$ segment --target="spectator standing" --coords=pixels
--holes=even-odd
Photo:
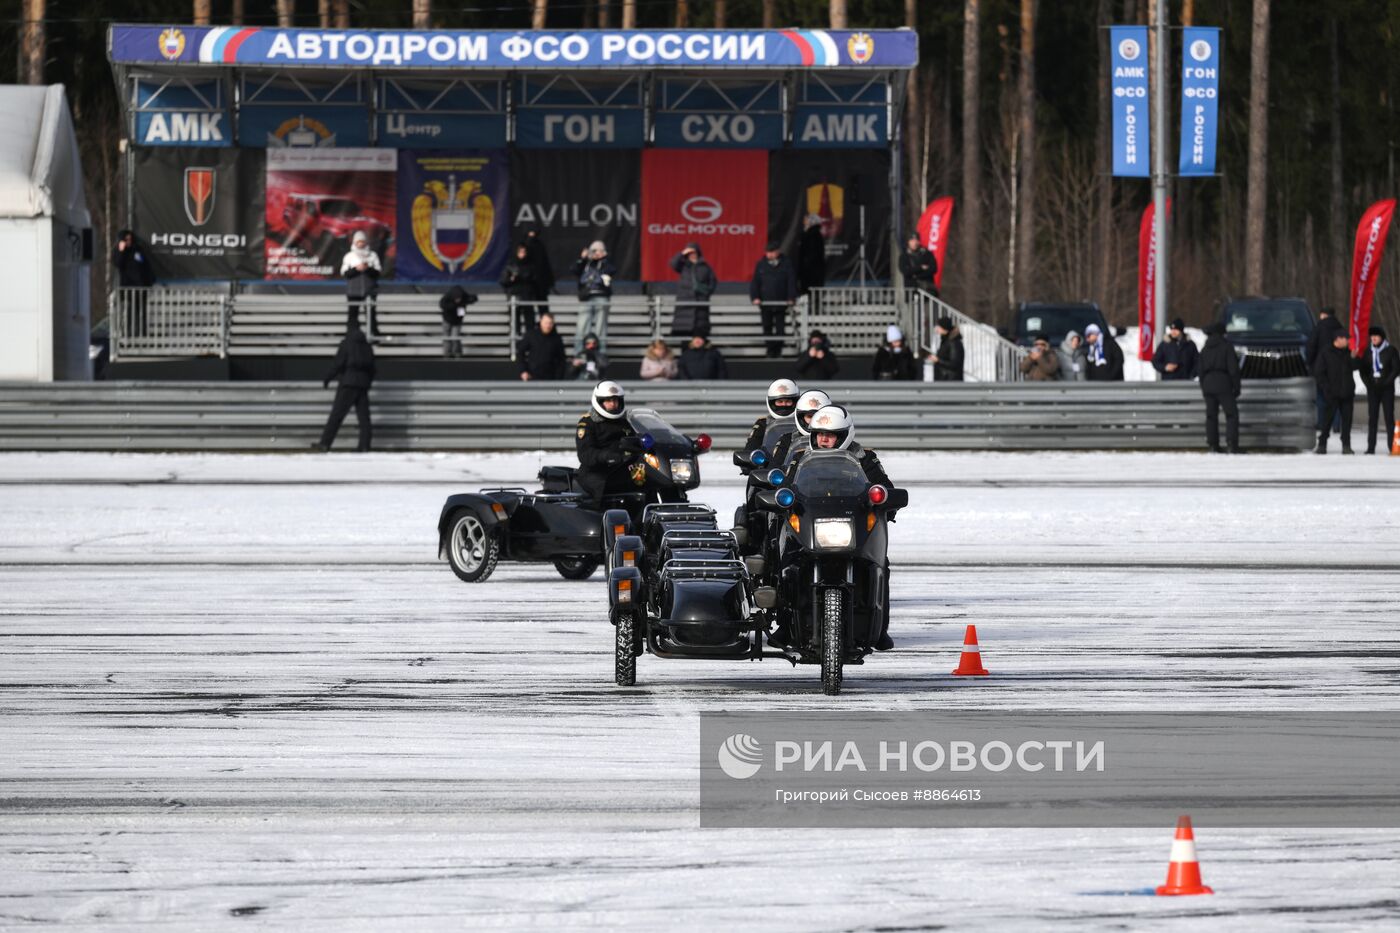
[[[710,311],[710,298],[716,290],[718,283],[713,269],[703,257],[699,245],[691,242],[670,261],[671,268],[679,275],[671,334],[674,338],[697,334],[708,336],[711,330]]]
[[[522,381],[549,381],[564,379],[567,361],[562,340],[555,327],[554,315],[546,310],[541,314],[537,323],[518,340],[517,347],[517,360]]]
[[[839,361],[827,337],[822,331],[814,329],[809,335],[808,344],[798,358],[797,371],[804,381],[815,381],[834,379],[839,369]]]
[[[616,269],[607,256],[606,247],[602,241],[594,241],[582,253],[580,259],[575,262],[574,273],[578,280],[578,296],[581,303],[574,339],[574,354],[582,351],[584,337],[590,333],[597,334],[602,348],[606,350],[607,321]]]
[[[1154,354],[1153,367],[1160,374],[1161,381],[1189,381],[1198,377],[1198,351],[1193,340],[1186,334],[1184,321],[1178,317],[1171,322],[1166,339],[1159,344]]]
[[[1206,405],[1206,439],[1211,452],[1224,453],[1220,445],[1219,414],[1223,408],[1226,418],[1226,434],[1229,453],[1240,453],[1239,438],[1239,414],[1237,400],[1241,392],[1241,373],[1238,355],[1235,346],[1227,339],[1225,324],[1217,322],[1206,328],[1207,339],[1197,361],[1201,391]]]
[[[1097,324],[1090,324],[1085,329],[1087,367],[1086,376],[1087,381],[1124,381],[1124,357],[1121,349],[1111,335],[1104,334]]]
[[[376,312],[378,281],[382,273],[380,258],[370,247],[367,235],[362,230],[353,233],[351,249],[343,257],[340,271],[347,281],[347,334],[351,326],[359,327],[361,306],[365,309],[370,335],[376,338],[383,336],[379,328]]]
[[[1393,445],[1395,413],[1396,378],[1400,371],[1400,352],[1389,344],[1384,329],[1373,325],[1369,330],[1369,346],[1358,362],[1361,379],[1367,390],[1368,430],[1367,454],[1375,454],[1380,415],[1383,411],[1385,428],[1384,438],[1386,450],[1393,453]]]
[[[542,308],[538,303],[543,273],[538,264],[538,260],[529,243],[523,239],[516,247],[512,256],[505,265],[499,278],[499,282],[508,297],[514,300],[515,312],[514,332],[521,334],[534,325]]]
[[[657,338],[651,342],[640,364],[640,378],[647,381],[668,381],[677,378],[678,366],[676,356],[663,339]]]
[[[937,296],[938,292],[935,282],[938,268],[937,260],[933,255],[921,242],[917,234],[911,233],[907,239],[905,251],[901,254],[899,262],[901,273],[905,279],[908,287],[917,288]]]
[[[131,336],[145,336],[147,332],[148,289],[154,284],[156,279],[147,254],[139,245],[133,230],[123,229],[119,234],[117,243],[112,252],[112,261],[117,271],[117,284],[122,288],[143,290],[134,294],[125,307],[129,309],[129,318],[122,322]]]
[[[1085,381],[1087,372],[1087,355],[1083,345],[1083,339],[1077,331],[1071,330],[1066,335],[1057,351],[1059,362],[1059,380],[1064,381]]]
[[[872,366],[872,377],[878,381],[917,381],[920,377],[919,366],[912,352],[905,346],[904,335],[898,326],[893,324],[888,327],[886,342],[876,351]]]
[[[1334,332],[1332,345],[1320,349],[1313,374],[1326,403],[1320,429],[1316,453],[1325,454],[1334,416],[1340,414],[1340,434],[1342,442],[1342,454],[1349,455],[1353,453],[1350,442],[1355,389],[1353,374],[1353,363],[1348,347],[1348,336],[1344,330],[1338,329]]]
[[[608,364],[608,358],[601,348],[599,338],[594,334],[586,334],[582,351],[570,360],[571,378],[590,380],[594,382],[601,381]]]
[[[538,227],[532,226],[526,230],[525,241],[529,248],[531,259],[538,271],[537,280],[537,290],[535,295],[536,315],[548,308],[549,297],[553,290],[556,280],[551,261]]]
[[[769,358],[782,355],[786,320],[789,310],[795,303],[797,295],[797,277],[792,263],[781,252],[778,242],[770,242],[766,245],[764,257],[757,262],[750,284],[749,296],[753,304],[761,310],[763,335],[781,338],[767,341],[766,354]]]
[[[447,358],[458,358],[462,357],[461,331],[465,320],[467,307],[478,300],[477,296],[468,292],[459,285],[453,285],[441,298],[439,304],[443,325],[444,353]]]
[[[799,241],[797,267],[800,294],[804,295],[812,289],[823,287],[826,281],[826,247],[822,229],[822,218],[816,214],[808,214],[804,219],[804,229]]]
[[[1061,378],[1059,355],[1052,351],[1048,339],[1043,335],[1036,335],[1033,345],[1028,355],[1019,361],[1019,371],[1029,381],[1043,382],[1048,381],[1057,381]]]
[[[688,345],[681,353],[678,364],[678,374],[680,379],[697,381],[704,380],[722,380],[727,378],[727,365],[723,354],[711,344],[705,335],[696,334],[691,339]]]
[[[1316,374],[1318,358],[1321,352],[1331,346],[1337,332],[1346,333],[1346,327],[1337,318],[1333,308],[1325,306],[1319,310],[1319,319],[1310,336],[1305,351],[1305,359],[1309,373]],[[1319,384],[1316,392],[1317,430],[1321,431],[1323,415],[1327,407],[1321,386]],[[1340,416],[1333,419],[1333,430],[1340,430]]]
[[[938,319],[935,328],[940,337],[939,347],[931,358],[934,365],[934,381],[964,381],[965,351],[961,334],[950,317],[945,316]]]
[[[338,385],[332,409],[319,441],[311,447],[323,451],[329,450],[347,413],[353,407],[356,413],[358,428],[358,452],[370,451],[372,430],[369,403],[369,390],[376,372],[374,351],[357,323],[352,323],[340,343],[331,369],[322,382],[327,389],[331,380],[338,379]]]

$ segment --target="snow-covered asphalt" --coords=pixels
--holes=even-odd
[[[700,830],[697,809],[698,713],[717,709],[1400,710],[1400,532],[1400,457],[881,453],[889,474],[912,493],[893,533],[895,651],[848,670],[844,695],[823,698],[814,667],[640,660],[637,688],[615,688],[602,584],[565,582],[548,566],[503,565],[489,582],[469,587],[436,560],[435,522],[444,495],[492,483],[531,484],[539,463],[572,461],[564,454],[300,456],[24,454],[0,455],[0,929],[185,930],[270,926],[301,930],[540,928],[552,929],[1347,929],[1400,926],[1400,832],[1221,829],[1197,817],[1197,841],[1211,898],[1153,898],[1134,893],[1163,882],[1173,830]],[[700,499],[731,513],[742,489],[724,451],[706,458]],[[950,677],[966,623],[976,623],[990,678],[975,683]]]

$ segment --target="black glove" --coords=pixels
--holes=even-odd
[[[608,451],[601,455],[600,459],[603,464],[610,467],[620,465],[624,459],[623,454],[619,451]]]
[[[643,446],[640,437],[634,436],[625,436],[620,440],[619,445],[620,449],[624,451],[636,453],[643,451]]]

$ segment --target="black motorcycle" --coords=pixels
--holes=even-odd
[[[448,496],[438,519],[439,557],[445,557],[457,577],[465,582],[484,582],[500,561],[550,562],[565,579],[582,580],[592,576],[612,549],[616,537],[640,522],[645,507],[652,503],[686,501],[687,493],[700,485],[699,455],[710,449],[711,439],[703,433],[692,439],[676,430],[651,409],[630,409],[625,416],[637,435],[629,473],[636,488],[604,495],[602,511],[580,506],[584,493],[578,485],[577,467],[545,466],[538,473],[541,488],[533,493],[522,487],[499,487]]]
[[[774,615],[787,640],[787,648],[797,662],[820,664],[824,694],[839,694],[845,663],[860,664],[872,650],[889,620],[888,523],[891,517],[908,503],[908,491],[870,484],[857,458],[844,450],[813,450],[802,456],[789,477],[776,470],[769,477],[778,488],[757,493],[758,506],[779,518],[773,560],[778,602]]]

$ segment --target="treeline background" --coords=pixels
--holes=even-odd
[[[887,28],[912,25],[920,34],[921,65],[911,79],[904,124],[905,198],[901,220],[908,230],[926,201],[947,193],[957,198],[944,281],[944,298],[983,320],[1001,324],[1020,300],[1098,300],[1113,324],[1136,322],[1138,224],[1151,193],[1148,180],[1109,178],[1107,24],[1149,23],[1155,2],[1166,2],[1170,23],[1223,27],[1223,65],[1217,178],[1172,181],[1169,314],[1203,325],[1223,296],[1249,294],[1303,296],[1314,306],[1347,307],[1355,226],[1367,204],[1395,194],[1399,0],[803,0],[375,0],[149,0],[98,4],[81,0],[0,0],[0,18],[13,26],[0,31],[0,82],[65,83],[78,128],[96,229],[108,245],[124,222],[120,189],[120,114],[104,41],[109,22],[292,24],[379,28],[806,27]],[[1400,335],[1400,256],[1384,261],[1373,317]],[[1175,28],[1168,61],[1172,83],[1169,164],[1176,166],[1181,36]],[[105,294],[107,266],[95,265],[94,296]]]

